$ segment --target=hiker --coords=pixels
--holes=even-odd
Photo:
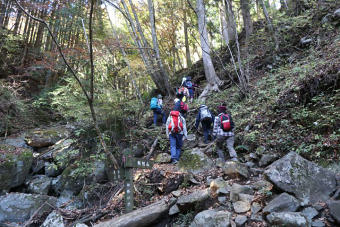
[[[184,87],[186,86],[182,86],[177,90],[177,94],[182,94],[183,96],[182,101],[185,102],[186,102],[186,100],[190,98],[190,94],[188,88]]]
[[[156,127],[157,125],[158,115],[161,115],[162,117],[162,122],[164,125],[166,118],[164,111],[162,110],[163,104],[162,95],[159,94],[156,99],[156,97],[154,97],[152,98],[150,104],[150,109],[153,110],[154,115],[153,122]]]
[[[183,100],[183,96],[184,98],[183,94],[177,93],[176,95],[176,99],[174,100],[175,104],[173,109],[180,112],[184,118],[186,118],[186,114],[188,111],[188,106]]]
[[[201,123],[203,131],[204,139],[204,143],[207,144],[209,139],[209,134],[210,136],[211,132],[212,127],[211,126],[213,122],[214,117],[206,105],[201,105],[199,108],[199,110],[196,118],[196,122],[195,126],[197,131],[198,129],[199,123]]]
[[[193,102],[194,94],[194,87],[197,87],[197,85],[193,84],[191,80],[191,77],[189,76],[187,76],[184,85],[188,90],[189,92],[190,102]]]
[[[232,161],[238,161],[237,156],[237,154],[234,148],[234,123],[230,114],[227,113],[227,108],[225,104],[222,104],[222,105],[218,107],[218,116],[215,117],[214,121],[213,132],[213,136],[217,136],[217,141],[216,141],[218,157],[222,159],[222,161],[225,161],[223,150],[226,142],[230,157]]]
[[[170,141],[170,146],[171,158],[172,162],[171,163],[175,164],[178,162],[181,155],[181,150],[183,143],[183,135],[187,140],[187,133],[186,122],[184,118],[179,111],[173,110],[172,110],[167,120],[166,125],[166,134]]]

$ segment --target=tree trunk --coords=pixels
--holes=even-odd
[[[277,37],[276,32],[273,26],[267,10],[263,0],[259,0],[263,10],[263,12],[267,21],[268,28],[272,35],[273,40],[275,44],[275,50],[277,51],[279,49],[279,45]]]
[[[20,10],[18,10],[16,19],[14,27],[14,34],[18,34],[19,27],[22,14],[22,11]]]
[[[153,47],[156,57],[155,55],[158,65],[159,69],[161,73],[161,77],[163,84],[164,88],[166,91],[166,93],[170,95],[171,93],[168,76],[168,74],[164,68],[160,54],[157,37],[156,31],[155,20],[154,9],[153,2],[152,0],[148,0],[148,2],[150,21],[151,31],[153,43]]]
[[[190,49],[188,37],[188,32],[187,15],[186,5],[184,2],[183,6],[184,5],[183,9],[184,23],[183,28],[184,28],[183,32],[184,31],[185,50],[186,50],[186,60],[187,68],[189,68],[193,65],[192,64],[190,53]]]
[[[246,34],[246,39],[250,39],[249,38],[253,31],[253,25],[250,13],[249,0],[240,0],[241,7],[243,20],[245,30]]]
[[[43,36],[44,32],[44,24],[40,23],[39,23],[38,27],[37,34],[35,41],[34,48],[38,49],[38,51],[39,53],[42,45]],[[44,9],[41,10],[40,18],[44,20],[45,20],[45,18],[47,11]],[[45,1],[45,0],[42,2],[44,5]]]
[[[202,55],[204,66],[205,75],[208,82],[208,84],[206,88],[205,87],[206,92],[203,92],[200,98],[204,97],[205,93],[206,95],[210,90],[217,91],[219,86],[222,84],[222,81],[217,77],[212,61],[210,54],[210,48],[209,44],[207,28],[206,24],[205,11],[204,0],[197,0],[197,8],[198,24],[198,28],[200,35],[200,40],[202,51]]]

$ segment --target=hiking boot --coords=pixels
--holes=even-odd
[[[172,160],[171,164],[177,164],[179,162],[176,160]]]

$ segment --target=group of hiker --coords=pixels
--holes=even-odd
[[[171,162],[175,164],[179,161],[181,154],[181,149],[183,144],[183,140],[187,138],[187,134],[186,115],[188,111],[188,105],[186,102],[188,99],[192,103],[194,96],[194,89],[196,85],[192,83],[190,77],[184,77],[180,87],[176,93],[176,97],[174,101],[174,105],[166,121],[166,115],[163,109],[163,105],[162,96],[159,94],[158,96],[151,99],[150,107],[153,111],[154,115],[153,122],[156,127],[157,123],[158,116],[162,116],[162,123],[166,125],[166,134],[170,141]],[[237,161],[237,155],[234,149],[234,123],[231,116],[227,111],[226,103],[222,103],[217,109],[218,115],[215,117],[206,105],[200,105],[199,110],[197,114],[195,128],[199,130],[199,124],[201,124],[204,138],[204,143],[207,144],[216,139],[216,144],[218,157],[223,161],[225,161],[224,151],[224,146],[227,146],[231,160]]]

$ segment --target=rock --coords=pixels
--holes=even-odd
[[[4,140],[0,142],[2,144],[10,145],[15,147],[22,148],[26,148],[31,149],[26,143],[25,138],[24,140],[24,136],[20,136],[22,137],[8,137]]]
[[[322,24],[326,24],[330,22],[332,19],[332,15],[330,14],[328,14],[322,18],[321,22]]]
[[[191,149],[192,149],[198,145],[198,141],[196,139],[196,135],[194,134],[188,134],[188,137],[186,141],[183,145],[183,150],[186,149],[190,150]]]
[[[53,209],[48,205],[44,202],[48,203],[55,207],[56,202],[56,198],[44,195],[35,195],[20,193],[10,193],[0,197],[0,223],[11,222],[19,222],[21,223],[26,221],[39,209],[41,209],[37,213],[35,217],[37,218],[41,217],[44,213],[48,213]]]
[[[304,37],[300,39],[300,45],[303,46],[310,45],[308,44],[312,43],[313,39],[308,37]]]
[[[247,216],[241,215],[237,215],[235,219],[236,226],[243,226],[247,221]]]
[[[73,227],[88,227],[88,226],[82,223],[78,223]]]
[[[251,174],[251,175],[255,176],[259,176],[259,175],[263,174],[264,170],[263,172],[263,169],[259,168],[250,168],[249,171]]]
[[[294,152],[290,152],[290,153],[275,162],[269,166],[265,172],[265,174],[274,185],[280,189],[287,192],[292,193],[299,199],[302,200],[303,204],[307,204],[309,201],[313,203],[318,202],[319,200],[323,201],[328,199],[330,194],[335,190],[336,186],[336,179],[334,173],[319,166],[303,158]]]
[[[230,200],[234,202],[238,201],[240,196],[239,195],[240,193],[247,194],[254,194],[254,192],[251,186],[245,185],[241,185],[234,183],[231,188],[230,191]]]
[[[258,214],[252,214],[250,218],[250,221],[255,222],[263,222],[263,218],[262,215]]]
[[[218,178],[216,179],[211,181],[210,186],[211,191],[213,191],[218,194],[227,194],[229,191],[229,186],[226,181],[225,182],[222,178]]]
[[[253,201],[254,197],[253,195],[246,194],[240,193],[239,196],[239,201],[243,201],[251,203]]]
[[[224,174],[228,175],[230,177],[236,177],[241,176],[247,178],[249,177],[249,173],[248,168],[246,165],[238,162],[231,161],[227,161],[223,167]]]
[[[273,187],[273,186],[274,185],[269,182],[264,180],[260,180],[253,183],[254,190],[255,189],[261,191],[271,191]]]
[[[340,19],[340,8],[338,9],[333,13],[333,17],[338,20]]]
[[[312,227],[325,227],[325,223],[320,220],[316,220],[312,222]]]
[[[33,173],[35,174],[40,172],[44,169],[45,165],[45,162],[43,160],[39,159],[35,159],[34,161],[33,159],[33,163],[31,168]]]
[[[225,203],[227,198],[224,196],[219,196],[218,198],[218,202],[222,204]]]
[[[307,220],[301,213],[297,212],[273,212],[266,217],[270,224],[280,226],[298,227],[307,226],[305,227],[310,226],[310,225]]]
[[[171,156],[167,153],[162,153],[158,154],[155,160],[156,163],[169,163],[171,160]]]
[[[264,207],[263,212],[265,214],[273,212],[281,212],[288,211],[293,212],[297,210],[300,207],[299,202],[296,198],[286,193],[283,193],[276,197],[272,200]]]
[[[308,207],[304,209],[303,209],[301,213],[310,221],[316,216],[318,215],[318,211],[314,208],[312,207]]]
[[[230,223],[231,213],[227,211],[206,210],[205,210],[197,214],[194,219],[190,226],[191,227],[226,227],[230,226]]]
[[[94,162],[92,166],[93,171],[92,172],[88,177],[90,178],[92,183],[98,183],[103,182],[107,180],[107,177],[105,167],[105,162],[101,160],[98,160]]]
[[[172,194],[176,197],[179,197],[180,196],[182,192],[178,190],[174,191],[172,191],[171,194]]]
[[[59,196],[56,203],[57,207],[62,207],[67,210],[72,210],[84,208],[84,204],[79,199],[79,197],[75,197],[73,194],[73,192],[65,190]]]
[[[170,216],[176,214],[180,212],[180,211],[177,205],[176,204],[174,205],[170,208],[169,213]]]
[[[50,189],[52,179],[44,175],[35,175],[30,181],[28,184],[28,191],[31,193],[36,194],[40,194],[47,195]]]
[[[259,203],[255,202],[253,204],[252,202],[251,210],[252,214],[257,214],[262,208],[262,207]]]
[[[329,208],[330,212],[330,214],[331,214],[333,218],[335,218],[336,221],[339,225],[340,223],[340,201],[336,201],[332,200],[327,203],[327,204]]]
[[[50,213],[45,220],[41,227],[63,227],[65,226],[63,222],[63,218],[60,214],[55,211],[54,211]]]
[[[53,145],[58,141],[69,136],[70,134],[69,130],[64,126],[56,126],[58,127],[54,127],[46,129],[36,129],[29,131],[25,137],[26,142],[29,146],[37,148],[45,147]]]
[[[192,209],[198,209],[198,211],[203,210],[207,208],[211,205],[212,201],[212,199],[210,196],[210,190],[204,189],[202,190],[197,190],[190,194],[179,197],[177,203],[178,206],[181,211],[184,211]]]
[[[173,205],[174,204],[167,204],[165,200],[161,200],[148,206],[135,210],[131,212],[110,220],[108,221],[97,224],[96,227],[113,227],[111,226],[120,227],[138,227],[151,226],[151,224],[156,222],[159,218],[161,218],[169,211],[169,207]]]
[[[0,195],[2,191],[7,191],[11,188],[19,186],[23,184],[25,180],[28,175],[32,165],[33,159],[33,154],[30,149],[15,147],[11,145],[0,144]]]
[[[250,203],[247,201],[236,201],[238,202],[234,202],[233,205],[234,209],[236,213],[242,213],[246,212],[250,210]]]
[[[179,162],[179,165],[180,169],[196,174],[209,170],[214,167],[213,161],[198,148],[194,148],[192,151],[186,150],[183,153]]]
[[[277,155],[273,154],[264,154],[261,158],[259,162],[259,166],[261,167],[266,166],[270,164],[277,159]]]
[[[245,163],[246,166],[250,168],[252,168],[256,165],[254,164],[256,163],[249,161]]]
[[[44,163],[45,175],[47,175],[49,177],[55,177],[61,174],[63,170],[62,168],[61,168],[57,165],[54,163],[46,162]]]

